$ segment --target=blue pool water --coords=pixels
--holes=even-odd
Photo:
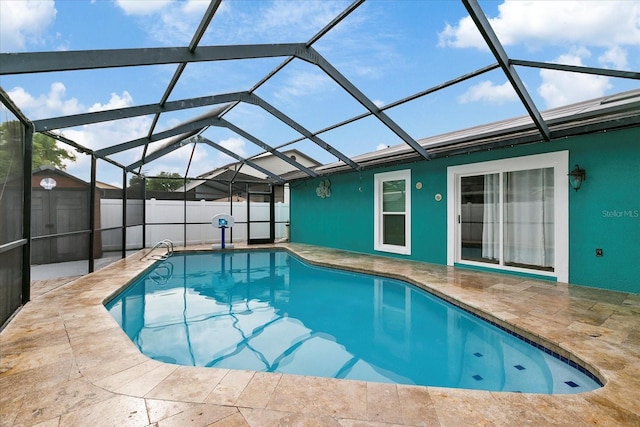
[[[158,264],[107,304],[107,308],[142,352],[153,359],[174,364],[274,372],[371,381],[474,389],[539,393],[578,393],[601,387],[591,376],[554,356],[414,286],[398,280],[311,266],[284,251],[233,251],[227,252],[178,254]]]

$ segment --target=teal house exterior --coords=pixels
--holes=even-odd
[[[308,244],[464,268],[488,270],[625,292],[640,293],[640,90],[621,96],[604,98],[544,113],[552,132],[552,141],[544,142],[529,139],[531,125],[522,125],[519,119],[418,141],[435,156],[430,160],[419,159],[402,145],[354,158],[363,168],[359,172],[339,163],[319,168],[322,177],[298,179],[290,183],[291,205],[290,242]],[[569,175],[574,169],[583,170],[584,176],[578,189],[572,188]]]

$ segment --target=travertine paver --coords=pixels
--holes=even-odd
[[[0,334],[0,426],[62,425],[183,426],[374,426],[407,425],[413,426],[544,425],[640,425],[640,296],[533,280],[352,253],[304,245],[278,244],[313,263],[387,275],[406,280],[543,344],[593,369],[607,384],[601,389],[575,395],[547,395],[493,392],[387,384],[233,370],[184,367],[162,363],[142,356],[103,307],[104,300],[119,290],[152,263],[141,261],[139,253],[92,274],[74,280],[48,281],[35,284],[32,299]]]

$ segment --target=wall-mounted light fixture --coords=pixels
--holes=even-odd
[[[576,191],[581,188],[582,182],[586,180],[586,173],[585,169],[582,169],[576,164],[575,168],[568,174],[569,178],[569,182],[572,188]]]

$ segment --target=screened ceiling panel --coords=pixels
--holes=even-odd
[[[370,115],[361,119],[343,126],[322,133],[320,136],[330,144],[343,152],[350,157],[369,152],[375,151],[381,148],[399,144],[404,144],[402,140],[388,128],[373,116]],[[322,163],[328,163],[331,159],[324,157],[318,160],[323,160]]]
[[[302,4],[293,4],[293,2],[267,2],[223,1],[208,28],[203,39],[203,44],[243,44],[305,42],[313,36],[337,15],[350,5],[351,1],[306,1]]]
[[[194,148],[194,143],[189,143],[157,159],[144,164],[142,167],[141,173],[146,176],[158,176],[162,172],[177,173],[181,176],[185,176],[194,177],[211,170],[207,166],[214,163],[222,163],[225,159],[219,160],[224,156],[219,152],[209,147],[205,144],[195,144],[195,151]],[[225,162],[228,164],[231,160]]]
[[[222,117],[223,123],[227,122],[236,127],[254,136],[272,147],[301,136],[301,134],[269,112],[265,108],[245,102],[241,102]]]
[[[282,58],[258,58],[249,60],[235,60],[201,63],[190,63],[185,68],[168,100],[180,100],[208,95],[248,91],[264,76],[270,72],[282,62]],[[156,101],[160,100],[160,96]]]
[[[517,96],[500,70],[493,70],[455,85],[444,88],[435,92],[386,110],[390,117],[394,118],[402,127],[419,139],[460,129],[455,118],[463,118],[469,127],[501,120],[527,114],[524,106],[512,104],[517,103]]]
[[[332,155],[318,145],[307,139],[302,139],[302,140],[292,143],[280,148],[281,151],[292,150],[297,150],[301,152],[315,160],[320,163],[331,162],[337,162],[341,160],[337,157]]]
[[[123,174],[122,169],[106,161],[102,160],[98,160],[96,163],[96,180],[103,183],[114,186],[115,187],[122,188],[123,182]],[[89,178],[88,182],[91,180]]]
[[[231,150],[243,158],[247,158],[264,153],[265,149],[245,138],[226,128],[214,127],[212,126],[202,133],[202,135],[211,141],[224,147]],[[212,164],[207,166],[209,170],[228,163],[226,160],[223,164]],[[229,158],[224,153],[220,153],[225,159]]]
[[[149,116],[136,117],[105,122],[90,124],[69,128],[60,129],[53,132],[56,134],[60,134],[90,149],[95,151],[112,148],[116,150],[114,142],[124,143],[133,140],[146,137],[151,120]]]
[[[318,51],[368,96],[384,104],[390,103],[495,62],[489,49],[466,52],[464,60],[454,59],[448,49],[439,46],[439,33],[443,31],[445,22],[453,22],[455,18],[465,14],[465,8],[458,2],[417,1],[413,2],[366,2],[345,22],[333,29],[314,46]],[[404,16],[401,20],[389,19],[394,16]]]
[[[366,111],[364,107],[322,70],[317,66],[298,60],[293,60],[277,74],[258,89],[256,93],[281,111],[313,132]]]
[[[355,170],[361,168],[351,157],[397,144],[419,158],[430,159],[425,138],[498,121],[515,118],[512,124],[526,123],[542,142],[555,137],[541,114],[545,110],[640,88],[640,24],[634,2],[624,1],[487,1],[483,0],[390,2],[368,1],[243,2],[221,1],[123,2],[52,2],[32,21],[17,22],[11,33],[3,28],[0,40],[0,85],[40,130],[59,132],[71,143],[85,148],[100,158],[151,173],[164,169],[192,175],[211,170],[230,160],[227,149],[243,158],[295,148],[323,163],[339,160]],[[3,2],[3,9],[18,7],[18,2]],[[82,166],[68,164],[70,173]]]
[[[168,132],[174,129],[180,129],[186,127],[192,123],[201,123],[194,127],[201,128],[207,125],[204,123],[209,123],[217,118],[217,113],[224,110],[225,106],[229,106],[231,102],[224,102],[195,108],[184,109],[162,113],[153,132],[156,133]],[[146,130],[148,134],[149,129]]]

